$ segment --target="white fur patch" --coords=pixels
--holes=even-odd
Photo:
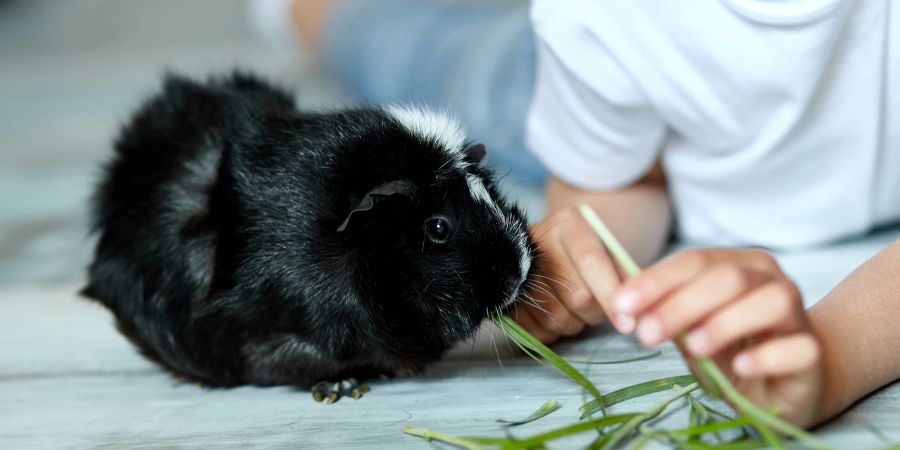
[[[521,289],[521,283],[524,283],[527,277],[533,261],[533,258],[528,250],[527,242],[528,238],[527,229],[526,229],[520,225],[516,231],[516,246],[519,253],[519,263],[521,276],[519,289]],[[512,293],[512,297],[508,302],[508,304],[512,304],[517,298],[520,290],[518,289]]]
[[[434,112],[416,107],[392,105],[386,107],[385,111],[413,133],[425,140],[433,140],[445,149],[455,157],[460,157],[466,138],[465,132],[459,123],[448,115]]]
[[[475,200],[483,203],[489,207],[497,216],[502,221],[507,221],[505,216],[486,188],[483,182],[476,175],[470,174],[466,174],[466,181],[472,196]]]
[[[521,275],[518,288],[511,292],[509,298],[505,301],[503,306],[507,307],[513,304],[517,300],[521,293],[521,287],[527,278],[532,262],[532,257],[528,251],[527,244],[527,233],[523,230],[518,230],[516,242],[517,249],[520,255],[520,267]]]
[[[520,252],[520,267],[523,281],[527,278],[532,262],[532,257],[528,251],[527,242],[527,234],[524,230],[520,232],[517,242],[517,245]]]

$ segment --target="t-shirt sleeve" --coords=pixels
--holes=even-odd
[[[666,130],[666,126],[615,53],[604,42],[602,34],[588,23],[589,18],[567,2],[552,0],[535,0],[532,9],[532,21],[534,25],[537,53],[537,72],[535,89],[526,124],[526,144],[555,176],[582,189],[609,190],[629,185],[646,174],[656,160]]]

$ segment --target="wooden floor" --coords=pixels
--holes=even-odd
[[[247,32],[242,2],[217,0],[133,2],[110,0],[50,2],[0,0],[0,448],[429,448],[428,444],[401,433],[405,426],[427,427],[452,433],[502,435],[495,419],[523,417],[552,397],[562,402],[561,411],[515,432],[525,435],[567,423],[575,418],[583,396],[574,385],[526,358],[512,353],[501,336],[486,331],[417,378],[372,383],[372,391],[360,401],[343,400],[333,405],[314,403],[307,392],[285,387],[208,390],[189,384],[173,385],[170,377],[138,356],[114,329],[108,312],[76,296],[91,249],[84,210],[92,181],[119,122],[155,84],[165,66],[196,74],[235,65],[249,66],[299,88],[305,104],[335,103],[340,98],[331,83],[297,64],[291,55],[270,50]],[[900,441],[900,385],[894,384],[868,398],[817,433],[840,448],[872,448]],[[900,235],[894,229],[863,240],[779,257],[789,273],[798,281],[810,302],[821,297],[857,264]],[[640,381],[687,373],[675,349],[664,346],[662,356],[638,362],[590,368],[590,378],[605,392]],[[581,339],[562,343],[556,349],[567,357],[611,359],[644,353],[630,338],[615,336],[602,326]],[[652,397],[617,406],[618,412],[646,408],[659,398]],[[676,426],[686,422],[684,409],[666,419]],[[576,448],[584,440],[561,441],[559,448]],[[530,193],[517,193],[533,202],[540,200]]]

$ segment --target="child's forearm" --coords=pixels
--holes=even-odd
[[[900,378],[900,326],[897,322],[900,317],[900,239],[857,269],[808,312],[814,330],[822,344],[824,369],[824,382],[816,422],[822,422],[836,415],[870,392]]]
[[[320,37],[326,21],[326,16],[334,0],[309,0],[299,1],[295,0],[291,2],[290,13],[293,21],[304,40],[313,49],[317,49],[319,45]]]

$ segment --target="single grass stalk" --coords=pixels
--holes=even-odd
[[[556,411],[561,408],[561,404],[556,399],[550,399],[534,412],[525,418],[513,421],[501,419],[497,419],[497,422],[502,423],[507,427],[510,427],[522,425],[538,420]]]
[[[637,437],[629,448],[631,450],[639,450],[643,448],[652,441],[656,441],[673,448],[676,444],[673,439],[666,431],[653,428],[644,423],[638,427],[639,437]]]
[[[716,422],[703,425],[693,426],[687,428],[669,431],[668,433],[673,436],[682,437],[689,437],[698,436],[709,433],[715,433],[726,430],[741,427],[750,423],[747,418],[742,417],[721,422]]]
[[[647,434],[643,435],[635,441],[629,449],[630,450],[642,450],[648,444],[652,441],[656,439],[655,435]]]
[[[710,419],[709,414],[692,396],[688,396],[688,401],[690,405],[689,426],[692,427],[700,425],[704,425],[708,423]]]
[[[681,375],[683,376],[668,377],[640,383],[613,391],[603,396],[603,401],[606,408],[616,404],[635,398],[655,393],[672,389],[675,385],[680,385],[685,386],[697,381],[693,375]],[[591,400],[580,407],[581,415],[581,419],[588,417],[601,410],[599,404],[596,400]]]
[[[829,445],[823,441],[755,405],[740,393],[714,363],[708,359],[697,357],[696,362],[702,377],[716,389],[721,392],[730,403],[750,420],[752,425],[760,432],[767,444],[777,448],[783,448],[783,444],[768,428],[799,440],[809,447],[820,449],[831,449]],[[578,207],[582,215],[598,236],[617,262],[629,277],[637,276],[641,270],[624,248],[596,214],[587,204],[582,204]]]
[[[613,415],[588,421],[584,421],[536,435],[526,439],[513,441],[502,447],[512,449],[526,449],[540,446],[549,441],[554,440],[588,431],[597,430],[609,426],[629,422],[642,414],[624,414],[620,415]]]
[[[439,441],[469,450],[485,450],[485,448],[479,444],[470,440],[440,432],[429,430],[422,428],[406,427],[403,431],[407,434],[420,437],[429,442],[433,440]]]
[[[641,361],[653,358],[662,355],[661,349],[647,354],[627,358],[610,360],[573,360],[567,359],[566,361],[572,364],[601,365],[607,365],[618,364]]]
[[[640,414],[623,414],[600,418],[589,421],[584,421],[522,439],[511,437],[505,438],[461,437],[426,429],[409,427],[404,429],[404,433],[420,437],[428,441],[435,440],[469,450],[487,450],[487,448],[501,448],[505,450],[526,449],[541,447],[547,442],[592,430],[596,430],[630,421]]]

